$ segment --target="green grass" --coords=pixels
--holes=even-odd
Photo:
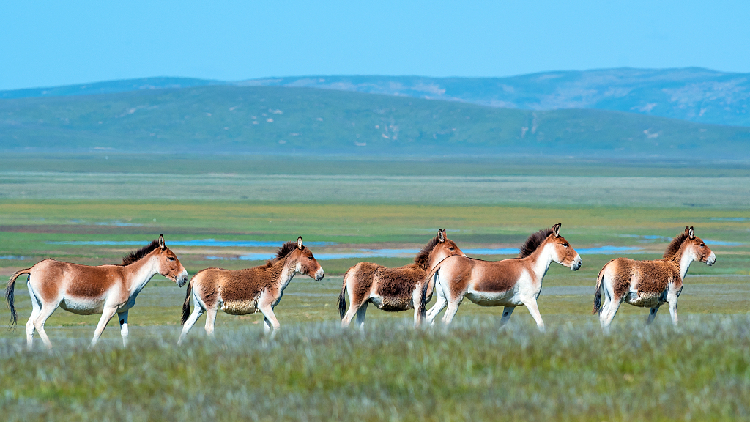
[[[342,331],[334,322],[302,324],[285,328],[275,339],[265,340],[256,328],[218,331],[215,339],[193,337],[181,348],[174,347],[172,335],[162,331],[146,339],[134,339],[132,346],[124,349],[109,341],[94,350],[86,350],[83,342],[67,341],[51,352],[23,353],[11,341],[0,341],[0,348],[8,363],[0,376],[4,388],[0,401],[6,421],[37,419],[170,420],[209,418],[213,420],[480,420],[515,419],[535,421],[668,420],[741,420],[750,417],[750,361],[746,352],[750,344],[749,317],[704,316],[685,319],[677,329],[660,322],[646,329],[641,321],[619,318],[610,337],[603,336],[594,322],[562,325],[541,334],[525,324],[513,324],[499,331],[495,320],[481,317],[459,320],[448,332],[438,328],[414,332],[406,319],[371,324],[361,336],[356,330]]]
[[[23,279],[15,287],[20,326],[14,331],[0,329],[0,352],[7,362],[0,374],[0,406],[5,420],[69,419],[134,420],[214,419],[219,420],[465,420],[470,419],[571,420],[741,420],[750,417],[749,325],[750,319],[750,250],[747,215],[750,194],[747,169],[669,164],[658,167],[596,163],[580,166],[557,162],[550,166],[467,161],[307,160],[283,168],[283,160],[235,159],[196,161],[129,160],[138,156],[115,156],[109,159],[32,157],[30,169],[4,156],[0,183],[0,256],[21,256],[25,259],[0,259],[0,275],[5,277],[46,257],[92,265],[117,262],[135,246],[73,246],[54,241],[106,240],[148,242],[164,232],[167,243],[193,239],[288,241],[301,235],[306,242],[330,242],[334,245],[311,247],[315,253],[343,252],[364,248],[420,248],[442,227],[463,248],[519,246],[530,233],[562,221],[562,234],[577,249],[609,245],[642,247],[632,258],[649,259],[661,256],[667,241],[633,236],[672,237],[691,224],[719,258],[713,268],[694,262],[679,301],[680,326],[672,328],[666,308],[661,310],[653,326],[645,328],[645,309],[623,305],[614,321],[612,335],[604,338],[591,311],[595,274],[613,255],[583,254],[583,267],[576,272],[552,263],[538,303],[549,332],[540,335],[526,308],[516,310],[507,329],[497,330],[500,308],[479,307],[465,300],[448,332],[438,328],[414,332],[411,327],[412,313],[388,313],[369,307],[365,332],[339,330],[336,303],[344,272],[361,259],[321,260],[327,276],[321,283],[299,275],[292,281],[275,312],[283,328],[272,341],[263,337],[261,316],[218,315],[215,340],[204,337],[202,317],[190,333],[186,346],[176,347],[184,291],[159,275],[150,282],[129,313],[131,346],[122,349],[116,321],[108,326],[97,349],[86,350],[99,316],[79,316],[58,309],[45,325],[55,348],[48,354],[37,338],[34,352],[24,352],[24,325],[31,309]],[[190,274],[212,265],[235,269],[257,265],[260,261],[208,260],[209,255],[232,257],[273,248],[174,247]],[[409,258],[372,258],[375,262],[394,267],[409,262]],[[711,241],[740,245],[711,245]]]
[[[713,162],[700,160],[598,159],[588,157],[584,159],[564,156],[540,158],[531,156],[501,157],[458,157],[450,156],[426,157],[418,155],[407,157],[338,156],[334,157],[302,155],[291,156],[245,155],[223,155],[203,156],[192,154],[156,154],[152,153],[130,154],[111,151],[76,153],[4,152],[0,159],[0,168],[5,172],[102,173],[154,173],[182,175],[224,174],[289,175],[330,175],[413,176],[569,176],[638,177],[750,177],[750,166],[748,162],[734,161]]]
[[[688,225],[695,225],[698,236],[709,240],[742,243],[738,246],[712,246],[719,257],[719,264],[708,273],[748,274],[747,221],[720,221],[715,218],[735,218],[746,214],[740,211],[694,208],[570,208],[566,207],[458,206],[319,204],[257,204],[240,202],[55,201],[0,201],[0,256],[22,256],[24,260],[0,260],[0,274],[8,275],[17,269],[48,257],[94,265],[116,262],[136,246],[82,246],[60,245],[52,242],[89,240],[136,241],[146,243],[164,233],[167,241],[199,239],[242,240],[287,241],[302,235],[306,242],[332,242],[336,245],[312,247],[315,252],[345,251],[358,248],[397,247],[419,248],[433,236],[438,228],[448,228],[448,236],[465,248],[492,246],[517,247],[534,231],[562,222],[562,234],[577,248],[607,245],[641,247],[645,251],[639,258],[654,258],[662,255],[666,241],[650,241],[621,235],[657,235],[671,238]],[[205,258],[210,255],[235,257],[258,248],[222,248],[178,246],[174,248],[192,274],[204,267],[219,265],[234,268],[259,264],[239,260],[212,261]],[[333,260],[324,264],[329,274],[341,274],[358,260]],[[591,262],[584,254],[584,268],[594,273],[606,262],[606,256]],[[386,265],[404,265],[409,259],[376,259]],[[140,225],[122,227],[107,225],[121,222]],[[696,268],[697,273],[705,273],[706,269]],[[275,248],[260,248],[269,252]]]

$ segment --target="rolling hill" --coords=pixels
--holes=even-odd
[[[0,91],[0,99],[58,96],[103,94],[163,88],[178,88],[219,85],[303,87],[455,101],[495,107],[542,111],[581,108],[624,112],[672,118],[700,123],[721,125],[750,126],[750,74],[725,73],[701,68],[663,69],[643,69],[622,68],[580,71],[559,71],[499,78],[435,78],[415,76],[309,76],[258,79],[234,82],[181,78],[149,78],[56,87]]]
[[[560,155],[591,158],[678,159],[690,158],[747,160],[750,156],[750,128],[708,125],[652,116],[592,109],[566,109],[543,111],[490,107],[453,101],[442,101],[331,90],[278,86],[201,85],[197,82],[189,87],[133,90],[95,95],[73,95],[0,99],[0,151],[112,152],[182,154],[292,154],[389,156],[408,155]]]

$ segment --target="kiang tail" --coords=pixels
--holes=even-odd
[[[601,294],[603,287],[603,283],[604,273],[606,266],[602,268],[602,269],[598,275],[595,289],[594,298],[593,309],[592,314],[596,314],[601,311]]]
[[[187,288],[186,295],[182,308],[182,313],[181,324],[184,325],[188,319],[190,315],[191,310],[190,309],[190,301],[193,283],[195,276],[190,281]]]
[[[346,313],[346,301],[345,297],[347,282],[347,277],[348,279],[350,269],[344,276],[343,281],[343,285],[340,294],[338,298],[338,307],[341,319],[343,319]]]
[[[423,283],[419,306],[418,310],[421,317],[424,318],[426,314],[427,294],[427,293],[429,289],[429,282],[425,282],[427,283]],[[433,286],[433,290],[434,292],[434,288]]]
[[[26,274],[30,274],[31,268],[27,268],[19,271],[12,275],[9,280],[6,290],[5,296],[11,313],[11,326],[15,326],[17,323],[17,315],[16,310],[14,306],[14,292],[15,282],[17,278],[21,275]]]

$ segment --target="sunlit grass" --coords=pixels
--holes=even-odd
[[[437,327],[414,332],[411,312],[388,313],[369,307],[365,331],[341,331],[336,303],[345,270],[362,259],[321,260],[327,276],[319,283],[299,274],[290,284],[275,312],[283,328],[272,341],[262,336],[262,316],[217,315],[215,340],[206,338],[201,317],[182,347],[176,347],[184,291],[159,275],[142,291],[129,314],[130,346],[122,349],[118,324],[112,320],[96,350],[86,350],[99,316],[80,316],[58,309],[45,325],[55,349],[46,353],[37,336],[34,351],[25,353],[24,326],[31,309],[24,278],[15,285],[19,324],[14,332],[0,328],[0,352],[7,362],[0,374],[0,404],[4,420],[68,419],[73,420],[386,420],[741,420],[750,418],[750,333],[750,250],[746,210],[750,189],[742,168],[710,180],[710,168],[691,173],[696,179],[682,179],[676,166],[663,175],[644,170],[645,177],[588,178],[580,168],[560,166],[574,177],[560,178],[547,171],[542,178],[442,178],[439,172],[420,177],[424,164],[400,171],[404,178],[383,178],[376,161],[362,178],[350,164],[338,179],[326,168],[313,177],[250,177],[254,172],[218,177],[196,172],[157,176],[158,185],[147,188],[139,176],[88,174],[85,165],[56,181],[37,174],[0,176],[0,254],[25,258],[0,260],[0,274],[5,277],[46,257],[92,265],[115,263],[136,246],[78,246],[53,243],[86,240],[151,241],[163,232],[167,241],[199,239],[286,241],[301,235],[306,242],[331,242],[337,245],[312,247],[314,252],[368,248],[419,248],[442,227],[462,247],[517,247],[533,232],[561,221],[563,235],[576,248],[610,245],[642,248],[628,257],[650,259],[661,256],[667,242],[637,236],[672,237],[691,224],[719,256],[715,267],[693,263],[678,303],[680,326],[673,328],[665,306],[650,328],[644,325],[648,310],[623,305],[613,323],[613,335],[604,338],[591,311],[595,276],[612,255],[584,254],[579,272],[552,263],[538,301],[548,332],[540,335],[526,308],[518,308],[506,329],[497,328],[502,309],[463,302],[449,331]],[[206,259],[211,254],[235,259],[252,248],[189,247],[172,247],[191,274],[212,265],[235,269],[259,265],[260,261]],[[405,265],[411,258],[367,258],[387,266]],[[483,170],[462,175],[496,174],[485,161]],[[741,244],[712,246],[710,240]],[[510,256],[482,256],[493,261]],[[7,307],[0,321],[7,324]],[[393,169],[405,166],[385,163]]]
[[[361,333],[357,330],[341,330],[335,322],[295,324],[284,327],[274,339],[266,339],[257,327],[218,330],[214,339],[193,335],[182,348],[174,345],[174,337],[165,329],[147,338],[135,339],[128,348],[121,348],[116,340],[107,340],[94,350],[86,350],[86,341],[60,341],[51,354],[42,350],[24,353],[14,340],[0,340],[0,350],[9,363],[0,374],[4,391],[0,399],[7,420],[60,418],[114,420],[194,419],[313,420],[485,420],[508,419],[531,420],[739,420],[750,417],[750,333],[748,316],[696,316],[684,319],[678,328],[658,323],[648,328],[640,321],[625,317],[613,326],[612,336],[604,337],[594,321],[562,324],[541,335],[528,324],[513,323],[499,331],[494,318],[478,317],[459,320],[447,331],[439,327],[414,332],[409,319],[376,320]]]

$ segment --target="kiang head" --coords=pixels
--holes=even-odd
[[[552,259],[553,261],[568,267],[575,271],[579,269],[582,264],[582,260],[580,256],[560,233],[561,223],[557,223],[550,229],[541,230],[530,237],[522,248],[520,258],[530,255],[536,248],[552,248]],[[539,245],[534,247],[534,242]]]
[[[160,234],[155,251],[157,255],[158,263],[158,272],[162,275],[175,282],[180,287],[184,286],[188,279],[188,273],[182,265],[177,257],[166,245],[162,234]]]
[[[437,234],[418,254],[415,259],[415,263],[419,265],[424,269],[430,269],[446,258],[455,255],[466,256],[460,249],[455,242],[447,238],[445,229],[439,229]]]
[[[295,273],[305,274],[318,281],[322,280],[324,276],[324,270],[314,257],[310,249],[303,245],[301,237],[298,237],[296,244],[289,242],[283,246],[279,253],[288,245],[294,248],[288,252],[287,265],[294,265],[294,269]]]
[[[716,262],[716,256],[710,248],[706,245],[704,241],[695,235],[693,226],[687,227],[686,225],[685,232],[681,235],[685,237],[682,243],[683,256],[687,253],[691,260],[705,263],[710,266]]]

